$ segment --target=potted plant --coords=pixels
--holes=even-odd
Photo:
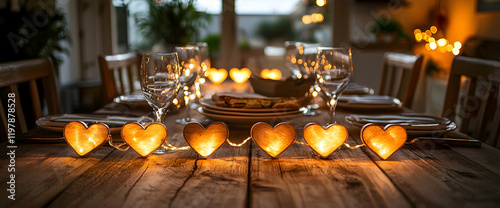
[[[136,17],[139,29],[143,32],[146,37],[149,37],[149,41],[153,41],[157,44],[161,44],[168,50],[177,45],[184,45],[189,42],[197,39],[199,29],[206,26],[210,20],[209,14],[202,12],[196,10],[193,0],[189,0],[185,1],[181,0],[169,0],[162,2],[158,2],[154,0],[148,0],[149,6],[149,12],[147,13],[140,14]]]

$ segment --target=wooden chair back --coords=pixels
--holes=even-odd
[[[1,124],[0,131],[1,135],[7,135],[10,129],[14,129],[17,135],[25,133],[30,129],[35,127],[35,121],[40,118],[45,114],[49,115],[61,113],[60,105],[57,90],[53,66],[50,60],[46,58],[35,59],[11,62],[0,63],[0,118]],[[5,137],[0,138],[5,139]]]
[[[128,53],[120,54],[103,56],[101,55],[98,57],[99,61],[101,78],[103,91],[105,97],[104,102],[107,103],[111,102],[114,98],[120,95],[128,94],[136,90],[139,90],[139,88],[134,87],[134,80],[139,80],[140,66],[141,62],[141,58],[139,54],[135,52],[130,52]]]
[[[459,126],[460,131],[480,140],[497,148],[500,148],[499,140],[500,138],[500,101],[499,97],[500,75],[500,62],[498,61],[460,56],[456,56],[453,61],[448,82],[442,116],[450,119],[456,122]]]
[[[379,90],[379,95],[388,95],[400,99],[405,107],[411,108],[419,77],[422,70],[423,56],[421,55],[410,55],[401,53],[387,52],[384,56],[382,74]]]

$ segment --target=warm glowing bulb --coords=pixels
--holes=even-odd
[[[427,43],[426,42],[425,47],[427,50],[431,50],[430,45],[431,44]]]
[[[267,69],[263,69],[261,72],[261,77],[265,79],[280,80],[281,80],[282,76],[282,74],[280,70],[278,69],[273,69],[271,70]]]
[[[417,33],[415,36],[416,41],[420,42],[422,40],[422,36],[421,33]]]
[[[381,127],[371,124],[367,124],[362,128],[361,133],[361,139],[365,145],[375,153],[382,159],[384,160],[391,156],[395,152],[405,144],[407,137],[406,131],[403,127],[399,126],[386,126],[383,130]]]
[[[146,157],[161,146],[165,141],[167,137],[167,131],[166,127],[162,124],[158,123],[151,123],[145,128],[141,125],[137,123],[128,123],[122,127],[121,132],[121,136],[124,141],[136,152],[143,157]]]
[[[305,24],[310,24],[312,22],[311,17],[310,15],[304,15],[302,18],[302,22]]]
[[[454,55],[458,55],[460,51],[458,48],[454,48],[453,47],[452,52]]]
[[[438,46],[440,46],[441,47],[446,45],[447,44],[447,40],[444,38],[442,38],[437,41]]]
[[[454,44],[454,48],[460,49],[462,46],[462,44],[458,41],[457,40]]]
[[[326,4],[326,1],[324,0],[316,0],[316,2],[317,6],[322,7]]]
[[[416,35],[422,32],[421,31],[420,29],[415,29],[414,31],[414,35]]]
[[[211,68],[209,71],[208,78],[211,82],[215,84],[219,84],[223,82],[227,77],[228,76],[228,72],[225,69],[221,68],[222,69]]]
[[[251,136],[255,143],[269,155],[273,158],[275,158],[279,155],[292,144],[295,140],[296,135],[296,131],[294,127],[290,124],[284,123],[277,124],[274,128],[266,123],[260,122],[253,125],[250,131],[251,132]]]
[[[222,123],[218,123],[216,122],[211,124],[205,129],[201,124],[197,123],[190,123],[185,126],[183,132],[184,138],[194,151],[198,153],[201,157],[206,158],[214,152],[221,146],[222,146],[228,137],[229,133],[228,128]]]
[[[429,45],[431,50],[435,50],[437,47],[437,46],[436,42],[430,42],[429,44],[431,45]]]
[[[174,98],[172,102],[175,106],[176,105],[180,103],[179,102],[177,98]]]
[[[447,52],[451,52],[453,50],[453,46],[450,44],[449,43],[446,47]]]
[[[431,26],[430,29],[431,33],[434,34],[437,32],[437,27],[435,26]]]
[[[435,38],[431,37],[428,39],[429,44],[430,43],[435,42]]]
[[[229,71],[229,75],[233,81],[240,84],[245,82],[249,79],[251,75],[251,71],[247,68],[237,69],[239,68],[233,68]]]

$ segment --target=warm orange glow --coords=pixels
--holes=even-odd
[[[251,136],[255,143],[270,156],[275,159],[279,155],[291,145],[295,141],[296,133],[295,128],[291,125],[286,123],[282,123],[278,124],[273,128],[266,123],[260,122],[253,125],[251,129]]]
[[[457,48],[453,48],[452,51],[452,52],[454,55],[458,55],[460,52],[461,51]]]
[[[310,24],[312,22],[311,17],[310,15],[304,15],[302,18],[302,22],[305,24]]]
[[[421,30],[419,29],[415,29],[414,32],[415,37],[416,35],[421,33]]]
[[[222,69],[211,68],[209,71],[208,77],[212,83],[216,84],[220,84],[221,83],[227,78],[228,74],[228,73],[225,69],[221,68]]]
[[[416,41],[420,42],[422,40],[422,36],[421,33],[417,33],[415,36]]]
[[[437,46],[436,42],[430,42],[429,45],[431,50],[435,50],[437,47]]]
[[[348,137],[348,133],[347,129],[343,126],[339,124],[331,125],[325,129],[321,126],[317,124],[308,124],[304,129],[303,135],[305,140],[313,150],[319,154],[323,158],[327,157],[345,143]]]
[[[431,26],[430,29],[431,33],[434,34],[437,32],[437,27],[435,26]]]
[[[453,50],[453,46],[450,44],[449,43],[446,47],[447,52],[451,52]]]
[[[323,21],[324,19],[324,18],[323,14],[319,13],[313,13],[311,16],[311,21],[314,23],[318,23]]]
[[[261,77],[265,79],[280,80],[281,80],[282,76],[282,74],[280,70],[278,69],[273,69],[271,70],[267,69],[263,69],[261,72]]]
[[[232,80],[239,84],[243,83],[247,81],[251,75],[251,71],[247,68],[237,69],[239,68],[232,68],[229,73],[230,76]]]
[[[184,128],[183,132],[184,138],[191,148],[196,152],[203,158],[207,158],[214,152],[224,144],[229,135],[228,127],[222,123],[212,123],[205,129],[201,124],[197,123],[188,123]]]
[[[326,0],[316,0],[316,2],[317,6],[322,7],[326,4]]]
[[[448,42],[445,38],[442,38],[437,41],[438,46],[442,47],[446,45]]]
[[[431,37],[428,39],[429,44],[430,43],[435,42],[435,38]]]
[[[427,30],[425,31],[426,35],[431,36],[432,36],[432,32],[429,30]]]
[[[385,130],[378,126],[371,124],[367,124],[362,128],[361,133],[361,139],[366,146],[370,149],[382,159],[384,160],[391,156],[395,152],[405,144],[407,137],[406,131],[403,127],[399,126],[393,126],[389,125],[385,127]]]
[[[70,146],[79,156],[83,156],[105,143],[109,137],[109,130],[107,126],[103,124],[93,124],[89,127],[83,122],[74,121],[67,124],[64,129],[64,137],[66,141]]]
[[[154,123],[150,124],[145,128],[141,125],[137,123],[128,123],[122,127],[121,132],[121,136],[124,141],[136,152],[143,157],[146,157],[161,146],[165,141],[167,137],[167,131],[166,127],[162,124],[158,123]]]
[[[454,48],[461,49],[462,45],[459,41],[456,41],[454,44]]]

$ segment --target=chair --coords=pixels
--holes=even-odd
[[[475,58],[470,57],[456,56],[453,61],[448,82],[442,116],[455,121],[459,126],[460,131],[480,140],[497,148],[500,148],[499,140],[500,134],[500,102],[499,98],[500,74],[500,62],[498,61]]]
[[[141,58],[139,54],[135,52],[131,52],[127,53],[121,54],[102,56],[101,54],[98,58],[99,61],[102,86],[105,98],[104,100],[105,104],[110,102],[117,96],[131,93],[135,90],[139,90],[139,87],[134,87],[134,80],[139,80],[139,73],[141,61]],[[134,67],[136,70],[134,73]],[[133,77],[138,76],[135,78]]]
[[[61,113],[60,105],[57,91],[53,66],[50,60],[46,58],[35,59],[11,62],[4,63],[0,63],[0,112],[1,122],[0,133],[7,136],[8,128],[13,126],[8,125],[9,118],[15,118],[14,126],[17,135],[24,134],[30,129],[35,127],[35,121],[43,116],[46,111],[49,115]],[[9,93],[14,93],[15,97],[14,100],[10,100]],[[14,102],[15,108],[15,113],[11,114],[12,105]]]
[[[400,53],[388,52],[384,54],[383,66],[381,80],[379,88],[379,95],[388,95],[400,99],[405,107],[411,108],[418,81],[422,69],[423,55],[411,55]]]

